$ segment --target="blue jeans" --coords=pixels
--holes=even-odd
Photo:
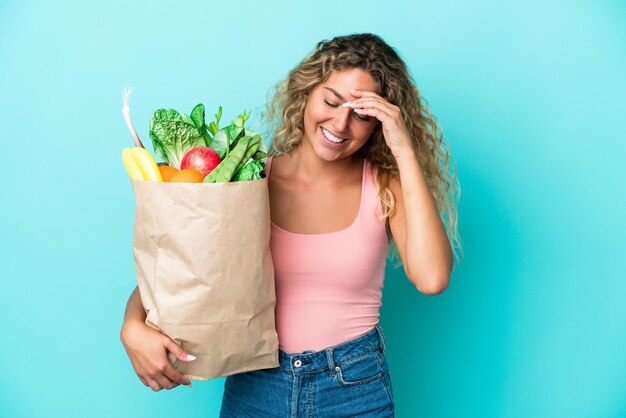
[[[385,339],[381,328],[377,325],[368,332],[352,340],[318,351],[305,351],[301,353],[290,353],[279,350],[280,367],[253,371],[232,375],[226,378],[220,414],[220,418],[243,417],[261,418],[266,417],[292,418],[301,417],[394,417],[393,395],[390,375],[385,356]]]

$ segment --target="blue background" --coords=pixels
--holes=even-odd
[[[0,1],[0,117],[1,121],[0,314],[0,414],[4,417],[217,417],[223,386],[223,378],[154,393],[139,382],[118,339],[125,303],[135,283],[131,243],[134,208],[132,190],[121,160],[121,148],[133,145],[122,118],[120,92],[124,84],[135,86],[131,112],[140,135],[148,145],[148,120],[154,108],[169,107],[188,112],[198,102],[204,102],[210,114],[222,104],[227,122],[244,109],[261,111],[268,91],[322,38],[367,30],[383,36],[406,59],[418,86],[442,126],[458,164],[461,184],[460,230],[467,258],[454,272],[449,290],[435,298],[421,295],[398,270],[388,267],[381,320],[386,335],[398,417],[626,417],[626,322],[625,191],[626,3],[619,1],[501,1],[375,2],[371,1],[261,2],[169,2],[113,0],[98,2],[9,1]]]

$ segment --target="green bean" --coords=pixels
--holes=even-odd
[[[245,130],[242,128],[238,128],[240,129],[238,133],[235,138],[229,145],[228,151],[227,153],[234,149],[236,146],[239,140],[244,136],[245,136]]]
[[[259,161],[267,156],[267,153],[266,153],[262,151],[258,150],[252,157],[254,160]]]
[[[237,144],[225,158],[223,161],[224,166],[219,172],[216,177],[215,182],[229,182],[234,174],[236,169],[243,157],[250,141],[252,137],[248,136],[243,136]]]
[[[233,148],[219,164],[205,178],[204,183],[221,182],[226,182],[230,181],[234,175],[253,156],[258,154],[258,150],[260,146],[261,136],[257,134],[253,136],[245,136],[238,138]],[[235,163],[237,164],[233,170],[232,168]],[[228,172],[232,170],[232,174]]]
[[[224,163],[225,159],[224,159],[204,178],[203,182],[206,183],[214,183],[220,170],[224,167]]]
[[[212,183],[216,182],[218,177],[222,170],[226,167],[228,159],[231,154],[230,151],[215,168],[207,175],[203,181],[205,183]]]
[[[248,161],[256,152],[260,146],[260,141],[261,137],[259,135],[255,135],[251,140],[248,146],[242,159],[239,164],[235,170],[235,174],[243,165],[245,165]]]

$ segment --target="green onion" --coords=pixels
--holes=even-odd
[[[122,112],[128,128],[134,140],[135,146],[138,147],[144,148],[144,147],[132,123],[130,113],[130,109],[129,105],[130,97],[133,91],[133,88],[126,87],[122,93],[123,99],[123,103]]]

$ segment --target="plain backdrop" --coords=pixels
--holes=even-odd
[[[397,49],[408,64],[417,85],[441,125],[457,164],[462,189],[459,226],[466,254],[445,293],[434,297],[421,295],[401,272],[388,265],[381,315],[399,417],[457,418],[626,417],[626,289],[625,198],[626,4],[622,1],[390,1],[241,2],[187,1],[0,1],[0,327],[0,417],[217,417],[224,378],[155,393],[140,384],[118,338],[124,307],[135,282],[132,248],[134,197],[121,160],[121,148],[133,145],[120,111],[122,86],[135,86],[131,113],[140,135],[148,145],[148,120],[153,110],[168,106],[188,113],[197,102],[205,103],[209,116],[222,104],[226,122],[245,109],[258,116],[270,89],[322,39],[357,32],[376,32]]]

